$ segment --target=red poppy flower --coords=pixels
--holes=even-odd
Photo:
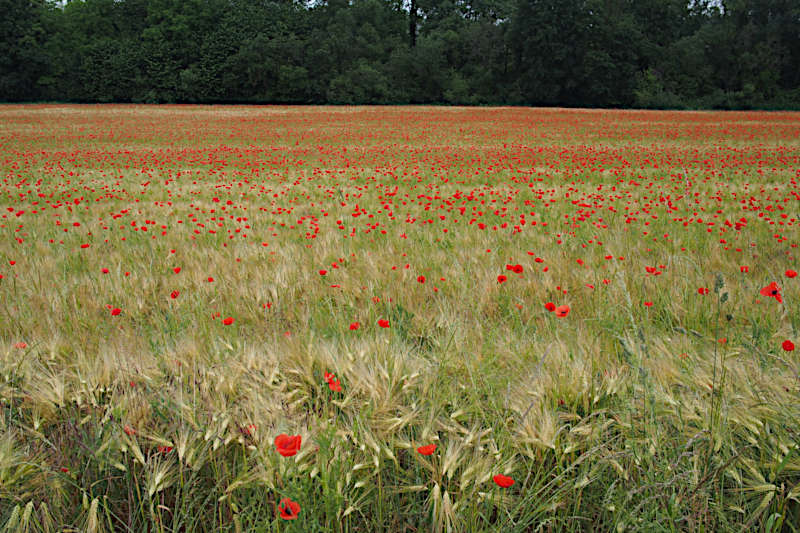
[[[555,310],[556,316],[562,318],[567,316],[570,311],[570,309],[568,305],[560,305],[562,306],[558,306]]]
[[[285,520],[293,520],[298,518],[299,513],[301,509],[299,504],[295,502],[288,498],[284,498],[279,502],[278,509],[280,513],[280,517]]]
[[[519,264],[517,264],[512,267],[512,271],[515,273],[519,274],[523,272],[523,266]]]
[[[497,278],[498,283],[504,283],[506,280],[507,282],[507,277],[504,275],[499,275]]]
[[[379,327],[384,328],[389,328],[390,326],[390,324],[388,320],[384,319],[379,319],[378,322]]]
[[[783,341],[782,346],[783,350],[788,352],[792,351],[796,348],[795,347],[794,343],[790,340],[787,340]]]
[[[749,273],[749,266],[743,266],[745,265],[741,266],[740,267],[740,272],[743,273]]]
[[[177,299],[180,293],[176,290],[171,292],[170,297],[173,299]]]
[[[109,269],[107,268],[102,268],[101,271],[103,274],[107,274],[109,273]]]
[[[212,277],[208,277],[207,280],[209,282],[214,282],[214,278]]]
[[[234,318],[230,317],[228,317],[223,320],[223,324],[227,326],[228,325],[230,325],[234,323]]]
[[[424,284],[426,280],[425,276],[421,275],[419,277],[418,275],[417,281],[422,284]]]
[[[125,425],[123,429],[126,434],[126,435],[131,436],[135,434],[136,432],[135,430],[128,425]]]
[[[286,457],[294,456],[299,451],[301,444],[301,436],[299,435],[290,436],[286,434],[280,434],[275,439],[274,443],[277,451],[281,456]]]
[[[23,349],[27,348],[27,343],[21,341],[14,344],[14,348],[19,349]]]
[[[547,302],[545,305],[546,310],[550,312],[551,312],[555,311],[556,307],[554,303],[552,302]]]
[[[782,303],[782,297],[780,293],[780,287],[773,281],[771,284],[761,289],[759,293],[763,296],[775,298],[779,303]]]
[[[785,271],[785,275],[789,278],[795,278],[798,274],[796,271],[789,269]]]
[[[341,386],[339,380],[336,379],[334,374],[328,372],[324,372],[324,377],[328,384],[330,390],[334,392],[341,392]]]
[[[422,455],[426,456],[430,456],[431,455],[435,452],[437,445],[435,444],[429,444],[427,445],[421,446],[417,448],[417,452]]]
[[[349,327],[349,328],[351,331],[358,330],[360,326],[361,325],[357,322],[352,322]]]
[[[181,269],[181,267],[175,267],[174,269],[173,267],[173,272],[176,274],[180,273]]]
[[[710,289],[706,288],[700,287],[702,288],[698,288],[698,294],[703,295],[708,295],[710,291],[708,290]]]
[[[110,313],[112,316],[116,316],[120,315],[121,311],[121,309],[119,308],[114,308],[112,309],[111,309]]]
[[[319,272],[319,275],[323,276],[327,274],[327,271],[325,269],[321,269],[317,272]]]
[[[651,301],[645,301],[644,304],[647,307],[651,307],[653,306],[653,302]]]
[[[507,488],[511,486],[515,483],[515,480],[511,477],[500,474],[493,476],[493,481],[499,486],[503,488]]]

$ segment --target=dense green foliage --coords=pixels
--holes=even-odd
[[[46,0],[0,0],[3,17],[0,27],[0,101],[48,100],[90,102],[454,103],[638,107],[800,108],[800,4],[795,0],[728,0],[721,2],[674,0],[333,0],[299,3],[283,0],[74,0],[65,3]]]

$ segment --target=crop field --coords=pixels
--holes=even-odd
[[[800,523],[800,281],[800,114],[618,111],[511,108],[78,106],[0,106],[0,527],[3,531],[266,532],[799,531]]]

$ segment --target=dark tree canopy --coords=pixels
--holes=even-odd
[[[677,108],[800,108],[800,4],[795,0],[490,0],[320,0],[314,3],[269,0],[0,0],[0,101],[308,103],[428,103]]]

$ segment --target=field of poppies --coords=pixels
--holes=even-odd
[[[89,106],[0,106],[0,526],[6,531],[278,531],[313,532],[518,531],[797,531],[800,527],[800,306],[800,186],[800,113],[653,112],[509,108]]]

